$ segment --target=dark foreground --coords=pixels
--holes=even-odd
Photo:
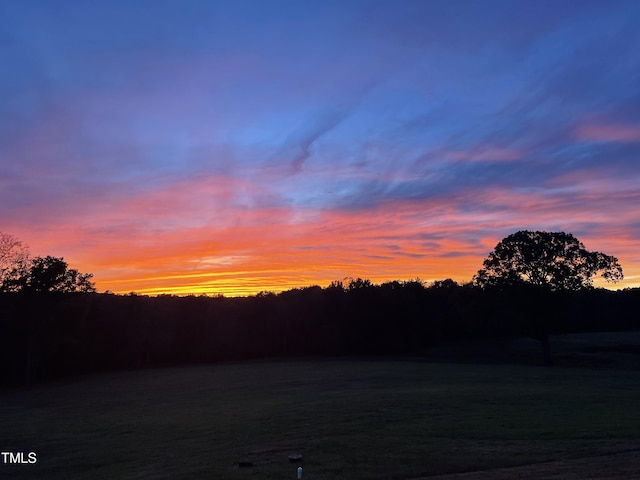
[[[287,460],[290,453],[302,453],[306,480],[400,479],[600,479],[605,480],[637,478],[640,471],[640,376],[636,369],[568,367],[547,368],[528,365],[431,363],[423,361],[354,361],[318,360],[234,364],[147,370],[82,377],[44,385],[0,391],[0,451],[36,453],[36,464],[0,465],[0,477],[15,479],[294,479],[297,466]],[[251,467],[238,467],[241,462],[251,463]]]
[[[469,473],[431,476],[426,478],[430,480],[511,480],[516,479],[539,480],[583,480],[587,479],[600,480],[628,480],[638,478],[640,470],[640,445],[637,449],[577,459],[553,461],[515,467],[501,468]]]

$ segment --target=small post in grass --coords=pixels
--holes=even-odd
[[[297,470],[297,480],[302,480],[302,475],[303,471],[302,467],[298,467]]]

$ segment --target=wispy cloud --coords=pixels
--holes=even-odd
[[[635,1],[584,1],[578,10],[572,2],[420,2],[256,2],[203,3],[198,9],[178,8],[170,2],[142,8],[120,2],[103,4],[37,1],[0,3],[4,66],[0,87],[0,229],[24,239],[34,253],[62,255],[81,269],[94,272],[99,288],[150,293],[204,291],[236,294],[328,282],[347,276],[369,277],[374,281],[415,278],[469,280],[497,240],[521,228],[573,231],[591,248],[619,256],[631,285],[640,285],[638,206],[640,114],[639,8]]]
[[[299,128],[288,137],[283,146],[276,154],[274,160],[279,161],[290,159],[290,173],[295,175],[300,173],[306,160],[312,155],[312,147],[317,141],[339,125],[348,113],[344,111],[333,111],[324,113],[312,118],[309,124]]]
[[[577,128],[575,133],[577,139],[587,141],[625,143],[640,143],[640,125],[585,125]]]

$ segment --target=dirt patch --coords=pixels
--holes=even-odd
[[[512,480],[517,479],[542,480],[626,480],[639,477],[640,471],[640,449],[632,450],[590,457],[532,464],[528,465],[455,474],[431,476],[412,480]]]

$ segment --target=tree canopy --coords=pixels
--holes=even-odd
[[[28,248],[14,236],[0,232],[0,292],[12,292],[35,293],[58,292],[66,293],[77,292],[95,292],[95,287],[91,280],[93,274],[81,273],[77,270],[69,268],[67,263],[63,258],[50,256],[42,257],[30,257]]]
[[[553,291],[586,289],[593,286],[593,277],[599,273],[608,282],[622,281],[623,273],[617,258],[598,252],[587,251],[583,244],[570,233],[561,232],[529,231],[524,230],[514,233],[501,240],[483,262],[483,266],[473,278],[473,283],[481,287],[503,287],[529,285],[545,288]]]
[[[45,257],[37,257],[32,260],[29,268],[25,275],[19,279],[19,284],[20,290],[36,293],[57,292],[65,293],[80,292],[95,292],[95,287],[91,280],[93,274],[84,274],[75,269],[68,268],[68,264],[62,258],[47,256]]]

